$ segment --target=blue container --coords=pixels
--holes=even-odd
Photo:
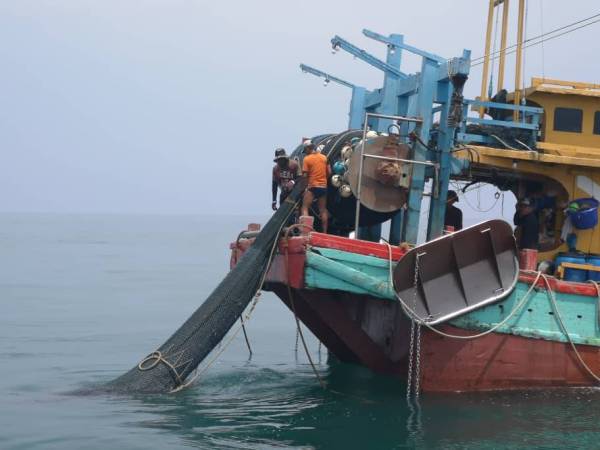
[[[571,219],[573,226],[578,229],[587,229],[594,228],[598,222],[598,210],[599,202],[594,198],[582,198],[570,203],[577,203],[579,206],[579,210],[568,210],[568,213]]]
[[[587,264],[586,255],[581,253],[559,253],[555,260],[555,266],[558,268],[559,265],[564,262],[568,262],[578,264]],[[575,269],[567,268],[564,272],[564,279],[567,281],[582,282],[586,282],[588,277],[588,271],[579,269]]]
[[[591,254],[587,255],[586,260],[587,264],[592,265],[599,267],[600,267],[600,255],[594,254]],[[591,280],[595,281],[600,282],[600,272],[592,271],[588,271],[588,279]]]

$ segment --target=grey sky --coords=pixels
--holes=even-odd
[[[0,211],[219,213],[265,213],[270,205],[270,171],[274,147],[293,148],[302,136],[345,129],[350,91],[332,84],[324,89],[320,80],[300,72],[297,64],[304,62],[370,88],[380,85],[382,74],[342,52],[332,56],[329,41],[336,33],[383,57],[384,47],[361,36],[362,27],[385,34],[404,33],[406,42],[446,57],[459,55],[463,48],[471,48],[475,57],[482,54],[487,0],[366,2],[330,1],[257,1],[239,2],[192,0],[69,0],[3,0],[0,4],[0,95]],[[600,23],[544,45],[546,77],[599,82]],[[579,1],[529,0],[528,36],[540,34],[540,1],[544,1],[544,30],[549,30],[600,11],[597,1]],[[526,77],[542,74],[540,45],[526,52]],[[466,94],[475,95],[479,88],[481,69],[474,67]],[[417,71],[418,59],[406,56],[404,71]]]

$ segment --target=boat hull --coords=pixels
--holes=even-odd
[[[570,344],[561,342],[496,333],[472,340],[460,340],[443,337],[429,330],[424,330],[423,336],[421,362],[422,372],[421,386],[424,391],[435,392],[506,390],[549,387],[589,386],[595,384],[595,380],[586,371],[578,360]],[[590,369],[595,373],[600,373],[600,348],[589,345],[577,345],[577,350]],[[445,325],[442,330],[454,335],[472,335],[473,332]]]
[[[592,372],[600,375],[600,310],[597,292],[591,284],[571,283],[551,278],[546,282],[530,273],[521,272],[516,289],[504,299],[435,327],[442,332],[457,336],[473,336],[493,327],[496,331],[475,339],[460,339],[442,336],[426,327],[422,327],[420,386],[424,392],[441,392],[507,390],[550,387],[591,386],[598,384],[579,361],[569,341],[574,341],[578,352]],[[402,258],[405,253],[400,249],[371,243],[311,233],[282,243],[268,274],[265,289],[273,291],[328,349],[330,353],[342,362],[361,365],[373,371],[407,380],[411,323],[391,290],[389,283],[389,262]],[[232,266],[251,242],[232,245]],[[565,336],[555,315],[559,312],[570,334]],[[556,296],[556,310],[546,291],[549,286]],[[535,288],[530,287],[537,280]]]

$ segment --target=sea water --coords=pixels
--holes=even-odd
[[[365,369],[335,362],[306,329],[307,344],[318,371],[328,386],[322,390],[298,340],[293,314],[272,294],[264,293],[247,327],[253,353],[251,358],[242,335],[238,335],[209,369],[190,388],[173,395],[77,395],[72,392],[115,378],[161,344],[209,294],[229,269],[229,244],[253,217],[228,216],[208,217],[178,216],[0,214],[0,449],[144,449],[223,448],[246,449],[385,449],[418,448],[468,449],[525,448],[600,448],[600,393],[597,389],[542,390],[525,393],[423,395],[418,405],[407,406],[404,384],[393,378],[374,374]]]

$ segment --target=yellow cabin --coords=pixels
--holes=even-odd
[[[469,145],[469,149],[459,153],[471,159],[473,168],[482,170],[479,180],[510,187],[517,198],[538,194],[529,191],[531,185],[539,186],[539,195],[553,197],[555,217],[550,230],[541,226],[541,233],[539,260],[552,260],[558,252],[568,251],[568,246],[561,236],[566,216],[565,211],[572,200],[595,197],[600,199],[600,85],[534,78],[530,86],[522,91],[522,98],[527,106],[535,106],[543,109],[540,121],[537,141],[534,147],[516,148],[509,145]],[[573,229],[572,233],[576,236],[576,247],[578,251],[589,253],[600,253],[600,226],[585,230]],[[506,100],[512,103],[515,93],[509,93]],[[476,154],[475,160],[470,152]]]

